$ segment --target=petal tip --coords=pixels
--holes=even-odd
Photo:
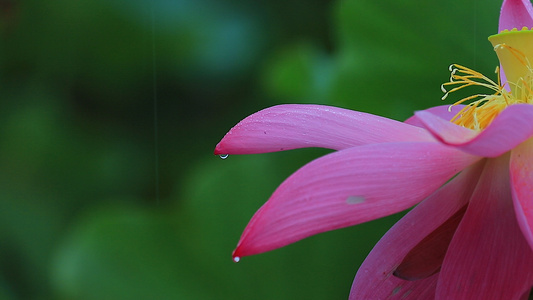
[[[224,155],[227,153],[224,153],[223,148],[221,145],[221,142],[219,142],[216,146],[214,150],[214,155]]]
[[[232,253],[232,260],[237,263],[238,262],[240,261],[242,257],[246,256],[247,255],[243,255],[240,245],[237,245],[237,246],[233,252]]]

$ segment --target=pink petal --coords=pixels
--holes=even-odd
[[[499,22],[499,32],[506,30],[510,30],[514,28],[521,29],[522,27],[526,27],[530,28],[533,27],[533,7],[530,0],[505,0],[502,5]]]
[[[533,105],[525,104],[516,104],[508,107],[497,116],[494,120],[487,128],[476,135],[476,131],[470,130],[446,121],[436,116],[424,111],[417,112],[416,115],[424,125],[437,139],[443,143],[457,148],[470,154],[487,157],[496,157],[512,149],[533,135]]]
[[[510,167],[511,187],[517,219],[522,232],[532,248],[533,248],[533,235],[532,231],[533,227],[533,140],[530,139],[519,146],[512,150],[511,155]]]
[[[436,292],[436,299],[519,299],[530,290],[533,283],[533,253],[523,236],[516,221],[509,184],[509,156],[505,155],[496,159],[488,160],[470,202],[462,221],[457,230],[449,247],[441,269]]]
[[[419,143],[391,143],[367,145],[343,150],[329,154],[314,161],[301,168],[280,185],[265,205],[255,214],[245,230],[234,253],[235,258],[255,254],[278,248],[315,234],[364,222],[395,213],[410,207],[429,195],[437,189],[455,174],[478,159],[449,147],[445,147],[437,143]]]
[[[421,203],[411,211],[389,230],[373,249],[360,268],[354,280],[349,299],[434,299],[436,284],[439,274],[431,275],[426,273],[427,277],[414,281],[406,281],[392,274],[397,272],[405,258],[429,236],[454,216],[462,211],[470,198],[482,168],[483,163],[479,163],[462,172],[455,178]],[[448,245],[445,245],[443,250],[445,251]],[[433,261],[429,260],[432,266]]]
[[[468,129],[457,125],[448,121],[428,112],[424,111],[419,111],[414,114],[423,125],[429,131],[440,141],[446,144],[451,145],[460,144],[470,140],[477,136],[479,132],[472,130]]]
[[[425,110],[423,110],[437,116],[447,121],[451,120],[465,105],[456,105],[452,106],[448,105],[443,105],[441,106],[432,107]],[[414,115],[407,119],[405,123],[419,127],[426,128],[416,115]]]
[[[382,117],[335,107],[316,105],[280,105],[265,109],[249,116],[240,122],[228,132],[216,147],[215,154],[247,154],[271,152],[308,147],[320,147],[338,150],[359,145],[386,142],[417,141],[431,141],[435,140],[426,131],[420,128]]]

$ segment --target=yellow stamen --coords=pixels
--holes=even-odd
[[[533,36],[533,32],[524,27],[521,31],[514,30],[510,31],[505,31],[489,38],[493,44],[495,49],[506,72],[507,82],[502,85],[499,68],[495,68],[499,79],[497,83],[478,72],[460,65],[454,64],[450,66],[451,77],[449,82],[443,84],[441,88],[444,93],[443,100],[451,93],[470,86],[480,86],[492,90],[492,94],[476,94],[457,101],[451,106],[458,105],[470,100],[477,99],[464,107],[452,118],[451,122],[470,129],[483,130],[497,117],[500,112],[510,105],[521,103],[533,104],[533,69],[528,58],[533,47],[529,44]],[[508,91],[503,85],[508,85]],[[448,91],[447,87],[451,87]]]
[[[456,91],[469,86],[481,86],[492,90],[495,94],[477,94],[467,97],[455,102],[453,105],[457,105],[473,99],[481,98],[470,103],[459,111],[450,121],[456,124],[468,128],[478,130],[484,129],[504,108],[508,106],[508,93],[500,84],[493,81],[479,72],[457,64],[450,65],[451,77],[449,82],[443,84],[441,88],[445,93],[442,99],[446,99],[449,94]],[[446,90],[446,86],[452,86],[451,90]],[[499,78],[499,69],[497,69],[498,75]]]

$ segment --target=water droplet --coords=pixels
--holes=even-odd
[[[224,159],[228,158],[229,155],[227,154],[222,154],[218,156],[222,159]]]
[[[396,287],[392,292],[392,295],[395,295],[399,293],[402,287],[400,286]]]
[[[240,261],[240,257],[238,256],[234,256],[236,257],[233,257],[234,262],[237,263]]]
[[[346,203],[349,204],[357,204],[365,202],[365,198],[361,196],[350,196],[346,199]]]

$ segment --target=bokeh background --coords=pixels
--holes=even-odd
[[[297,0],[248,1],[242,0],[109,0],[78,1],[0,0],[0,299],[346,299],[356,270],[372,247],[401,214],[346,229],[325,233],[269,253],[244,258],[238,265],[231,260],[231,252],[248,220],[285,178],[307,162],[329,151],[314,148],[259,155],[232,156],[224,160],[211,154],[216,144],[229,128],[248,115],[263,108],[282,103],[315,103],[339,106],[404,120],[416,110],[442,104],[440,84],[448,80],[450,63],[464,64],[495,78],[496,58],[486,36],[496,33],[500,1],[339,0],[335,1]],[[448,105],[462,96],[451,96]]]

